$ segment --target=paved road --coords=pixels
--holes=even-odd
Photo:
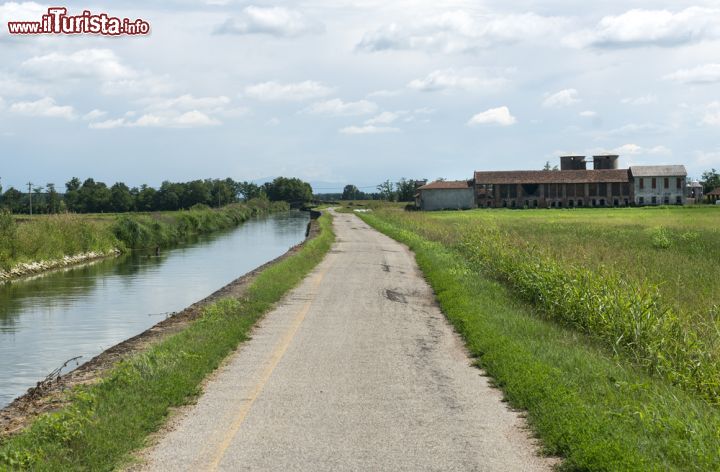
[[[212,378],[199,402],[179,415],[156,445],[146,452],[146,470],[240,470],[317,471],[368,470],[452,470],[523,471],[548,470],[552,462],[538,457],[520,418],[501,402],[501,396],[471,364],[461,343],[434,302],[432,294],[407,248],[372,229],[354,215],[336,213],[334,225],[338,240],[324,261],[257,326],[250,341],[244,344]]]

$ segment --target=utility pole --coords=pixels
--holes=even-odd
[[[29,213],[32,217],[32,182],[28,182],[27,184],[28,186],[29,206]]]

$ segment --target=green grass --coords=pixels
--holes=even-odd
[[[208,233],[238,225],[253,216],[288,209],[287,203],[281,202],[273,203],[260,198],[246,203],[229,205],[220,209],[213,209],[203,206],[197,206],[185,211],[152,213],[140,213],[105,215],[85,215],[65,214],[15,218],[7,213],[0,213],[0,270],[8,270],[19,264],[43,260],[55,260],[67,256],[91,252],[107,253],[114,249],[121,251],[174,244],[182,241],[194,235]]]
[[[404,212],[392,207],[380,207],[374,214],[431,240],[441,242],[472,262],[476,269],[512,288],[517,296],[533,304],[537,315],[560,322],[595,338],[608,348],[672,383],[701,394],[711,402],[720,404],[720,319],[718,309],[720,292],[714,288],[720,275],[720,238],[718,232],[719,208],[684,208],[557,210],[531,211]],[[679,281],[684,290],[683,298],[678,297],[674,288]]]
[[[365,221],[394,238],[409,245],[415,253],[418,264],[431,284],[444,312],[464,338],[469,349],[514,407],[526,410],[531,428],[541,439],[546,453],[563,456],[562,470],[699,470],[720,470],[720,412],[699,396],[675,386],[657,376],[652,376],[612,352],[602,340],[538,316],[535,306],[524,302],[504,283],[488,275],[481,266],[469,259],[458,246],[447,242],[464,219],[485,218],[477,213],[415,214],[379,209],[372,213],[360,215]]]
[[[241,299],[223,299],[206,308],[201,318],[183,331],[161,342],[145,352],[119,364],[99,384],[78,388],[71,393],[69,405],[60,411],[42,416],[26,431],[0,444],[0,469],[67,470],[110,470],[129,460],[131,452],[142,447],[148,434],[158,429],[165,419],[170,408],[186,404],[200,392],[200,383],[241,342],[246,340],[251,326],[321,261],[334,240],[329,215],[320,217],[321,234],[306,243],[299,252],[264,270],[255,280]]]

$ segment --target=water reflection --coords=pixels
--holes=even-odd
[[[138,253],[0,286],[0,407],[8,403],[69,358],[79,355],[88,360],[109,347],[146,329],[162,319],[164,313],[178,311],[200,299],[246,272],[280,255],[303,239],[308,217],[306,213],[289,212],[249,221],[236,229],[200,238],[189,244],[156,254]]]

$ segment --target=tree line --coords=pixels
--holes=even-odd
[[[341,194],[322,194],[323,197],[331,196],[333,198],[344,200],[380,200],[404,202],[408,202],[413,201],[417,188],[427,182],[426,180],[420,180],[401,178],[398,182],[393,182],[389,179],[376,186],[376,192],[365,192],[361,191],[354,185],[350,184],[345,186]]]
[[[15,213],[60,213],[67,212],[84,213],[172,211],[189,208],[199,204],[211,207],[219,207],[229,204],[259,198],[266,198],[272,201],[286,201],[292,204],[301,205],[312,200],[312,190],[311,185],[296,178],[279,177],[261,185],[245,181],[239,182],[230,178],[195,180],[187,182],[176,182],[164,181],[158,189],[145,185],[131,188],[121,181],[109,186],[90,177],[83,182],[75,176],[65,184],[65,191],[61,193],[57,191],[55,184],[49,183],[44,186],[31,186],[29,193],[10,187],[3,193],[0,186],[0,207]]]

